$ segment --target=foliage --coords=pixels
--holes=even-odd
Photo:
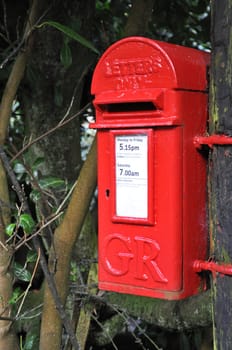
[[[47,25],[51,26],[62,32],[68,37],[78,42],[82,45],[90,49],[94,52],[98,54],[99,54],[99,52],[92,44],[92,43],[87,40],[72,29],[69,27],[57,22],[53,21],[46,21],[39,25],[38,28],[40,28],[46,25]],[[69,51],[66,47],[66,55],[65,52],[63,53],[65,57]],[[67,46],[67,41],[66,44]]]
[[[151,32],[158,39],[197,48],[206,49],[210,49],[210,41],[209,37],[210,29],[210,10],[209,1],[205,0],[173,0],[169,1],[165,0],[160,0],[155,2],[153,20],[150,27]]]
[[[70,196],[73,190],[73,183],[69,183],[55,174],[43,174],[45,159],[39,155],[35,157],[31,150],[32,146],[31,133],[26,122],[31,116],[26,114],[26,109],[24,105],[25,97],[28,93],[27,81],[25,80],[12,104],[7,143],[4,149],[9,160],[7,165],[12,171],[14,175],[14,182],[10,190],[11,206],[11,222],[5,227],[6,239],[5,244],[11,246],[15,250],[13,293],[9,303],[14,306],[14,316],[17,324],[24,323],[21,327],[21,334],[27,333],[25,337],[20,336],[20,348],[24,350],[34,349],[38,344],[38,335],[35,329],[31,334],[31,329],[24,320],[25,312],[29,314],[30,308],[25,309],[32,294],[37,292],[36,288],[42,289],[44,278],[41,273],[38,262],[40,257],[36,252],[32,241],[34,237],[39,237],[43,243],[46,255],[53,243],[52,233],[58,228],[70,200]],[[60,38],[58,48],[53,47],[59,52],[60,65],[52,61],[54,57],[47,58],[50,64],[55,67],[55,71],[61,70],[64,77],[67,73],[69,79],[85,79],[80,73],[78,77],[72,75],[73,66],[78,65],[74,58],[77,51],[84,48],[94,56],[92,63],[96,63],[97,55],[113,42],[125,36],[125,24],[129,16],[133,1],[129,0],[95,0],[93,27],[90,39],[86,39],[85,33],[81,32],[81,13],[77,19],[67,8],[64,21],[60,19],[61,15],[56,15],[59,10],[59,2],[55,2],[58,9],[49,8],[45,12],[46,18],[39,21],[33,28],[34,33],[42,33],[46,36],[51,30],[56,31]],[[147,32],[143,34],[149,37],[204,49],[210,49],[209,36],[209,5],[207,0],[156,0]],[[2,1],[2,12],[0,19],[0,67],[5,68],[0,70],[0,91],[3,91],[7,79],[17,54],[24,50],[27,43],[23,31],[28,9],[27,1],[16,2],[17,11],[13,11],[11,2]],[[165,342],[166,333],[159,334],[159,329],[152,329],[154,340],[147,336],[149,326],[140,320],[131,319],[125,312],[110,305],[111,311],[120,317],[120,333],[131,333],[136,343],[148,348],[152,344],[157,350],[156,339],[164,349],[168,346]],[[80,283],[80,278],[85,286],[88,278],[88,270],[94,256],[90,256],[90,262],[82,272],[80,257],[74,255],[71,260],[70,283]],[[87,118],[93,111],[89,109],[82,116],[82,137],[80,141],[85,159],[86,149],[93,137],[86,130]],[[101,310],[98,315],[98,306],[93,306],[89,315],[93,319],[92,326],[95,332],[98,327],[104,328],[104,317]],[[80,303],[75,299],[78,287],[74,288],[71,309],[77,304],[79,308],[94,296],[95,291],[90,293],[88,288],[81,292]],[[65,90],[59,90],[61,81],[51,82],[51,91],[59,91],[60,97],[57,106],[61,109],[64,99]],[[89,83],[86,78],[83,84],[83,91],[81,97],[81,101],[91,100],[89,93]],[[31,317],[31,325],[38,321],[41,315],[41,311],[34,302],[35,311]],[[188,349],[190,338],[184,334],[182,340],[183,348]],[[41,86],[37,85],[38,71],[34,70],[34,83],[39,95]],[[17,198],[19,194],[15,187],[18,183],[24,200]],[[116,348],[113,336],[109,336],[108,341]],[[88,245],[86,241],[82,247],[84,253]],[[66,121],[67,115],[60,115],[60,119]],[[56,132],[62,125],[57,125],[52,132]],[[41,61],[47,53],[40,52]],[[56,16],[50,17],[51,9],[55,12]],[[91,69],[89,64],[86,71],[91,75]],[[197,336],[194,332],[194,341],[197,342]],[[29,211],[25,209],[25,200],[28,207]],[[72,3],[64,1],[64,6]],[[44,105],[52,101],[43,101]],[[79,84],[73,94],[80,88]],[[50,74],[49,68],[45,74]],[[72,107],[71,101],[68,109]],[[44,139],[48,136],[42,135]]]
[[[155,0],[153,10],[148,32],[143,34],[144,35],[156,39],[184,45],[202,49],[210,49],[210,41],[209,37],[210,29],[210,6],[208,0]],[[102,21],[102,25],[99,34],[102,42],[108,45],[112,42],[124,36],[123,29],[131,8],[131,1],[102,1],[98,0],[96,4],[97,21]]]

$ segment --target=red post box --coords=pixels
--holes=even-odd
[[[98,130],[98,179],[99,213],[99,289],[166,299],[180,299],[198,293],[205,288],[205,280],[192,268],[196,259],[206,259],[207,253],[206,190],[206,160],[194,145],[194,136],[205,134],[207,119],[207,68],[209,61],[209,54],[197,50],[140,37],[131,37],[119,41],[111,46],[103,55],[96,67],[92,82],[92,92],[95,96],[96,122],[91,126]]]

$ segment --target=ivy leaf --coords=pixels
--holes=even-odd
[[[34,202],[38,202],[36,201],[40,200],[41,196],[41,192],[37,190],[32,190],[30,194],[30,199]]]
[[[90,42],[86,39],[73,30],[69,27],[54,21],[48,21],[44,22],[40,25],[37,27],[39,28],[45,25],[48,25],[53,27],[64,33],[66,35],[72,39],[78,42],[84,46],[90,49],[97,54],[99,54],[99,51],[93,46],[91,42]]]
[[[14,303],[15,305],[21,295],[22,293],[22,292],[21,288],[17,287],[18,288],[15,288],[11,297],[9,301],[9,304],[13,305]]]
[[[44,158],[42,157],[38,157],[33,163],[32,168],[33,170],[37,170],[40,165],[44,163]]]
[[[10,223],[12,224],[7,225],[5,231],[8,236],[12,236],[14,232],[16,225],[15,223]]]
[[[37,258],[37,253],[32,251],[29,251],[27,255],[27,261],[26,259],[27,263],[29,263],[36,262]]]
[[[30,275],[32,274],[21,265],[19,263],[15,262],[14,265],[14,275],[20,280],[25,282],[29,282],[30,281],[32,276]]]
[[[26,214],[22,214],[21,216],[20,214],[19,221],[19,226],[21,226],[26,234],[28,235],[31,234],[35,226],[35,223],[32,217],[30,216],[32,215]]]
[[[40,180],[39,179],[39,184],[42,189],[53,188],[57,188],[63,186],[65,183],[65,181],[59,178],[53,177],[47,177],[45,178],[44,178]]]

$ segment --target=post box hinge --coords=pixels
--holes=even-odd
[[[213,148],[214,145],[232,145],[232,137],[222,134],[211,134],[213,135],[205,136],[195,136],[194,139],[194,144],[196,148],[201,149],[203,145],[207,145],[208,147]]]
[[[207,271],[211,271],[213,274],[218,273],[225,275],[232,275],[232,265],[230,264],[220,264],[214,261],[209,261],[195,260],[193,266],[194,271],[196,272]]]

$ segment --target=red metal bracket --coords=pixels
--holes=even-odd
[[[214,135],[204,136],[196,136],[194,139],[194,144],[196,148],[200,149],[202,146],[203,145],[207,145],[211,148],[213,148],[214,145],[232,145],[232,137],[222,134],[212,134]]]
[[[195,262],[194,260],[193,268],[195,272],[207,271],[211,271],[213,274],[218,273],[220,273],[226,275],[232,275],[232,265],[230,264],[220,264],[216,262],[212,261],[208,261],[196,260]],[[215,145],[232,145],[232,137],[222,134],[212,134],[214,135],[204,136],[196,136],[193,141],[195,146],[197,149],[201,149],[202,145],[206,145],[211,148]]]
[[[219,264],[216,262],[212,261],[208,261],[196,260],[195,262],[194,260],[193,268],[195,272],[200,272],[206,270],[213,272],[211,273],[215,273],[217,272],[226,275],[232,275],[232,265],[230,264]]]

